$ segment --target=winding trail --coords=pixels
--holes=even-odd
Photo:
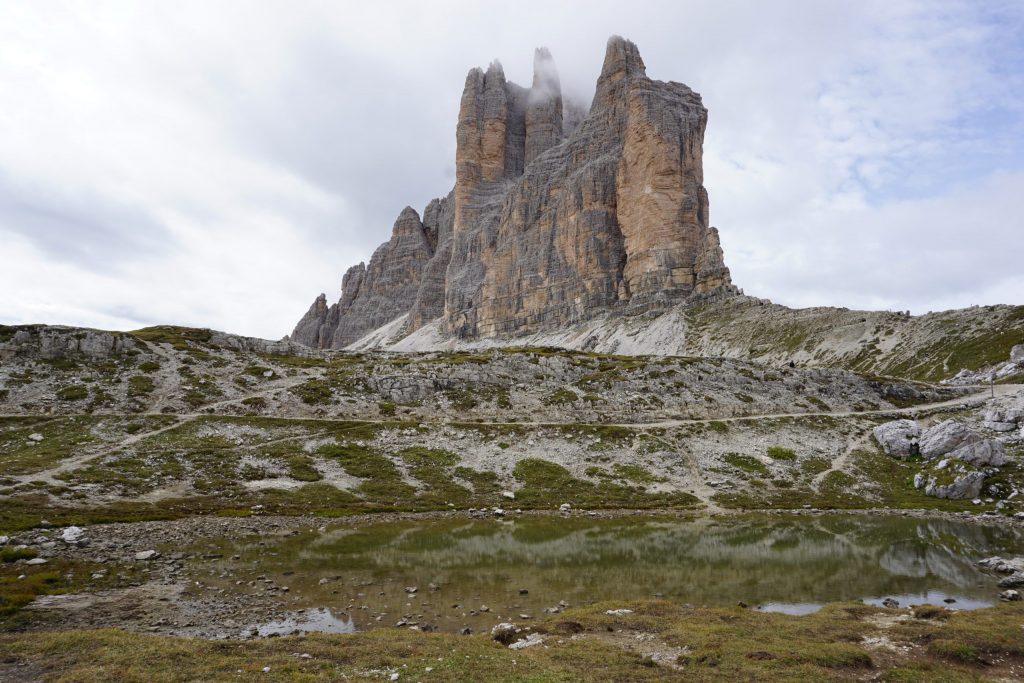
[[[599,427],[619,427],[633,429],[666,428],[716,422],[738,422],[790,418],[881,416],[921,416],[951,408],[960,410],[979,407],[992,397],[987,386],[983,391],[940,402],[920,404],[903,408],[888,408],[857,411],[810,411],[791,413],[762,413],[738,416],[676,419],[644,422],[557,422],[535,421],[504,421],[468,422],[444,419],[430,421],[424,420],[414,420],[420,424],[427,425],[551,427],[556,428],[568,426]],[[402,420],[373,418],[335,418],[324,416],[282,416],[221,414],[208,412],[172,413],[146,412],[142,413],[108,412],[96,412],[88,413],[68,413],[51,417],[55,419],[85,416],[105,417],[174,416],[184,419],[182,423],[205,417],[231,418],[236,417],[268,417],[299,422],[393,424]],[[239,403],[248,398],[263,396],[293,386],[289,384],[280,384],[260,392],[205,405],[209,409]],[[995,398],[1024,394],[1024,384],[995,385]],[[39,417],[25,413],[0,413],[0,418]],[[152,433],[145,433],[137,436],[144,438]]]
[[[833,411],[790,413],[772,413],[715,418],[665,420],[653,422],[609,423],[579,423],[531,421],[505,422],[492,421],[483,423],[438,420],[419,424],[432,425],[531,427],[535,428],[590,427],[616,427],[640,430],[659,429],[718,422],[739,422],[791,418],[885,416],[919,416],[950,409],[969,409],[982,405],[993,397],[1003,397],[1024,394],[1024,384],[1005,384],[984,388],[976,393],[941,402],[917,405],[904,408],[877,409],[861,411]],[[22,482],[42,481],[52,485],[62,485],[57,476],[76,469],[97,458],[120,451],[138,442],[184,426],[201,418],[217,417],[221,418],[244,417],[203,412],[170,414],[157,412],[137,413],[111,413],[88,413],[92,416],[129,417],[149,416],[176,417],[176,422],[158,429],[131,435],[101,452],[92,452],[64,460],[57,466],[47,470],[12,477]],[[829,469],[818,474],[812,481],[818,488],[830,473],[842,470],[849,461],[854,451],[867,445],[871,435],[869,431],[850,443],[844,452],[834,459]],[[716,507],[710,498],[717,492],[699,475],[700,469],[692,454],[686,463],[692,474],[690,483],[694,494],[711,508]],[[210,409],[237,404],[248,398],[263,396],[286,389],[307,379],[303,377],[289,382],[282,382],[245,396],[208,404],[205,408]],[[295,422],[388,424],[396,421],[380,419],[344,419],[324,417],[284,418]],[[22,414],[2,414],[0,417],[35,417]],[[56,419],[79,416],[73,414],[52,417]],[[286,437],[275,441],[286,441],[296,437]]]

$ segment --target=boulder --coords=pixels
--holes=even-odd
[[[937,458],[951,452],[976,436],[966,425],[955,420],[949,419],[931,427],[924,431],[920,440],[919,449],[922,456],[929,459]]]
[[[503,622],[494,626],[491,631],[491,638],[496,641],[505,645],[510,645],[516,638],[518,630],[513,623]]]
[[[933,459],[945,456],[973,464],[999,466],[1005,464],[1005,453],[1001,443],[983,437],[972,430],[963,423],[950,419],[933,426],[922,433],[919,444],[919,451],[924,458]]]
[[[985,439],[979,441],[965,444],[949,453],[948,457],[978,466],[989,466],[1000,467],[1007,463],[1003,444],[995,440]]]
[[[928,476],[921,474],[915,476],[915,488],[923,489],[925,494],[932,497],[954,500],[974,499],[979,496],[986,477],[985,473],[978,471],[969,471],[955,476],[950,483],[940,483],[934,475]]]
[[[1024,344],[1012,346],[1010,357],[1011,362],[1021,365],[1024,365]]]
[[[990,410],[985,412],[983,426],[991,430],[999,432],[1010,432],[1015,430],[1017,426],[1021,421],[1021,416],[1024,415],[1024,411],[1017,409],[1009,409],[1005,410]]]
[[[520,640],[509,644],[509,649],[516,650],[524,649],[538,645],[541,645],[544,641],[544,637],[538,633],[530,633],[526,639]]]
[[[917,453],[918,445],[918,440],[921,435],[921,429],[915,421],[907,419],[902,419],[878,425],[873,431],[874,436],[886,454],[898,458],[905,458]]]
[[[84,533],[83,529],[77,526],[70,526],[62,530],[61,537],[64,542],[71,544],[77,543],[82,537]]]

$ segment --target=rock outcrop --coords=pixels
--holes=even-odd
[[[733,290],[716,230],[710,226],[708,197],[703,185],[702,150],[707,114],[699,95],[683,84],[650,80],[635,44],[615,36],[609,42],[593,101],[587,112],[563,98],[557,71],[547,49],[535,51],[533,80],[528,90],[507,80],[499,63],[470,71],[465,81],[456,133],[456,184],[451,194],[428,205],[422,220],[409,208],[399,217],[391,241],[379,248],[364,269],[350,270],[343,281],[341,302],[328,307],[322,294],[296,327],[291,339],[318,348],[342,348],[406,314],[402,335],[436,321],[441,334],[461,339],[514,337],[561,328],[611,312],[629,314],[663,312],[694,295]]]
[[[943,456],[976,465],[1002,466],[1006,461],[1004,447],[1000,442],[982,437],[964,424],[951,419],[942,422],[926,430],[921,436],[919,448],[922,456],[927,459],[935,459]]]
[[[873,435],[887,455],[898,458],[906,458],[918,453],[918,440],[921,435],[921,429],[915,421],[907,419],[902,419],[882,424],[874,428]]]

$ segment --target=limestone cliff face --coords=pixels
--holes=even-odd
[[[296,328],[292,339],[314,346],[340,348],[406,313],[405,333],[438,319],[442,332],[462,338],[523,335],[578,322],[613,309],[632,314],[666,310],[695,294],[733,289],[716,230],[709,225],[708,197],[703,185],[702,149],[707,113],[698,94],[682,84],[649,80],[635,44],[614,36],[609,42],[593,101],[584,117],[579,107],[563,102],[558,76],[548,50],[535,51],[532,87],[527,90],[506,80],[500,64],[470,71],[465,82],[456,132],[456,184],[451,194],[428,205],[423,221],[409,208],[400,217],[391,240],[377,251],[364,271],[346,274],[341,302],[328,308],[322,294]]]
[[[431,235],[413,209],[406,207],[395,222],[391,239],[375,251],[368,265],[360,264],[348,270],[343,278],[341,301],[327,308],[325,295],[321,294],[290,336],[291,340],[319,348],[343,348],[375,329],[408,312],[410,303],[415,300],[422,281],[424,269],[434,254]]]

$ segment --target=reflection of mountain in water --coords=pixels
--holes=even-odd
[[[281,555],[296,558],[304,570],[339,571],[371,577],[400,576],[423,583],[430,581],[463,586],[516,582],[548,586],[554,595],[585,594],[591,599],[640,597],[657,593],[694,602],[730,602],[736,600],[828,601],[891,593],[912,593],[930,589],[953,591],[966,595],[991,592],[989,578],[977,571],[972,561],[979,556],[1010,552],[1024,545],[1019,531],[941,520],[838,516],[675,521],[653,520],[575,520],[530,519],[513,522],[423,522],[345,530],[287,541],[297,545]]]

